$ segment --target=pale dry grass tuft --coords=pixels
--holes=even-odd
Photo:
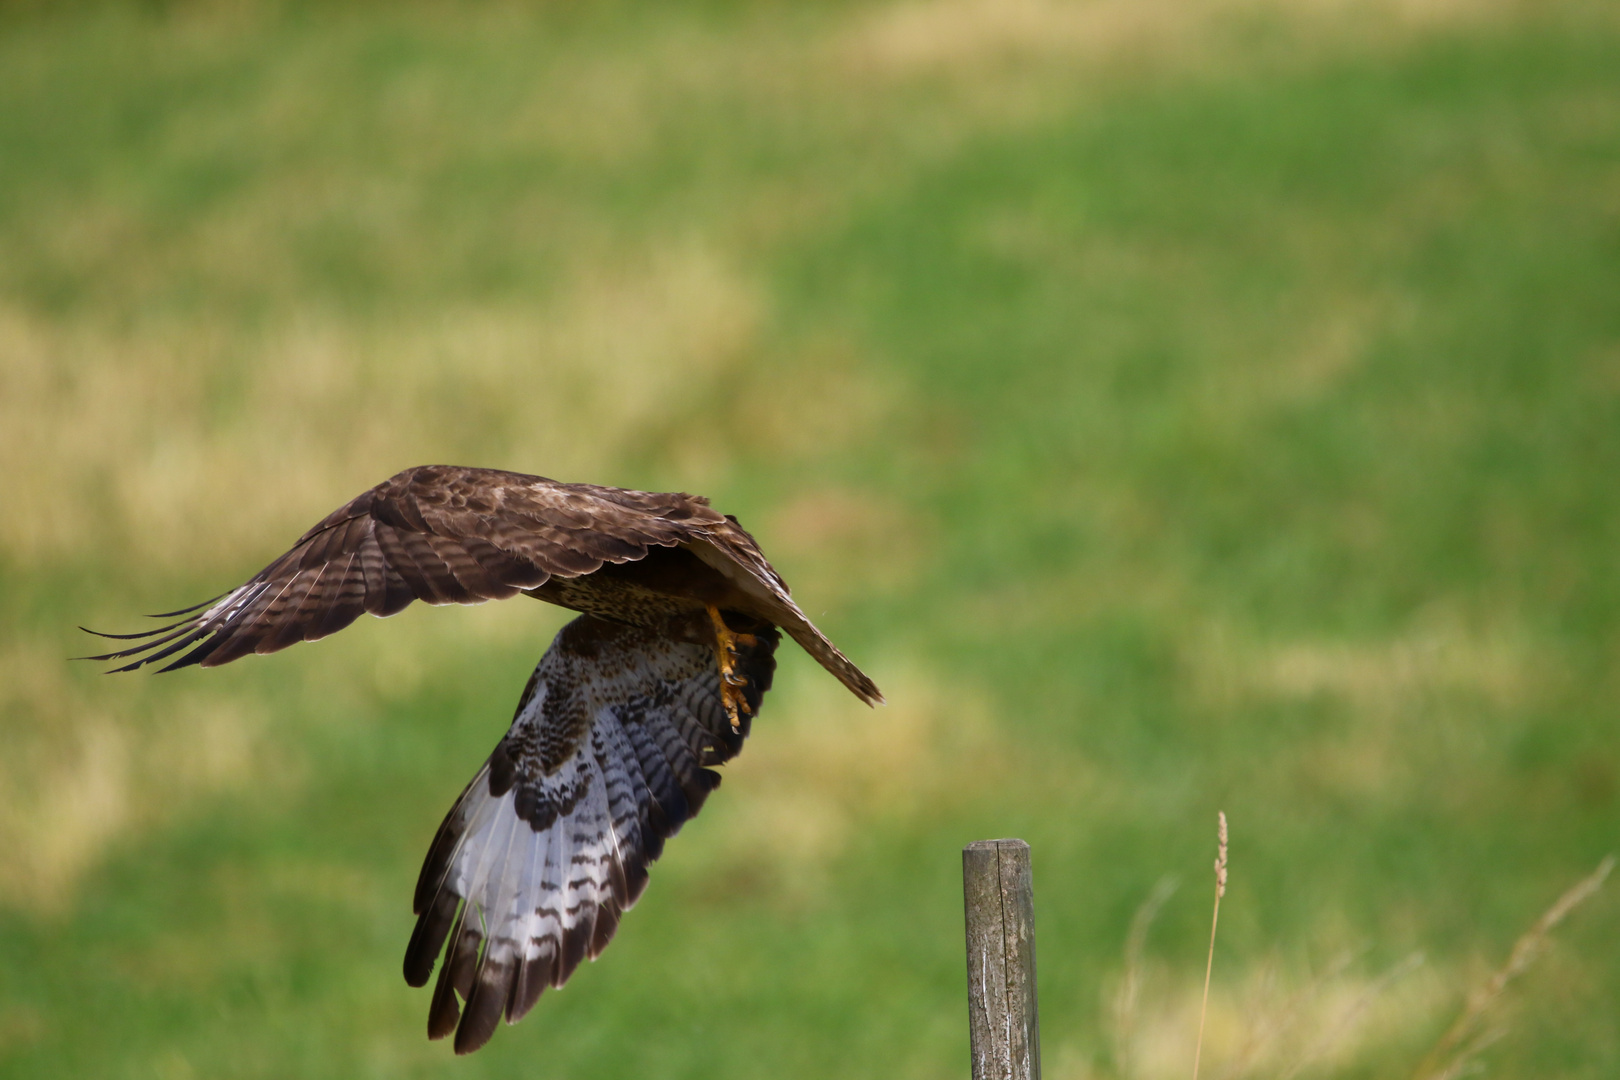
[[[1338,954],[1322,972],[1308,979],[1294,992],[1285,998],[1276,1010],[1262,1012],[1249,1031],[1222,1074],[1223,1080],[1228,1080],[1247,1075],[1259,1059],[1304,1018],[1306,1010],[1320,999],[1329,987],[1345,977],[1357,955],[1350,950],[1344,950]],[[1261,977],[1267,991],[1274,989],[1270,984],[1276,974],[1276,963],[1268,963],[1261,967]],[[1345,1025],[1334,1025],[1341,1031]]]
[[[10,477],[14,511],[0,521],[0,550],[21,561],[46,564],[87,557],[116,535],[131,545],[127,557],[143,566],[255,568],[334,506],[405,465],[443,461],[498,465],[572,478],[602,479],[651,426],[707,423],[700,394],[749,350],[763,318],[757,290],[703,246],[682,244],[612,268],[595,266],[564,290],[550,310],[489,309],[442,312],[386,324],[336,322],[305,314],[264,335],[241,335],[209,322],[120,328],[58,325],[15,310],[0,310],[0,465]],[[238,385],[221,386],[220,371],[238,369]]]
[[[1460,614],[1437,612],[1424,618],[1406,634],[1370,641],[1262,640],[1234,626],[1207,626],[1190,637],[1184,651],[1195,692],[1209,704],[1228,707],[1265,699],[1300,700],[1321,696],[1340,699],[1371,715],[1401,713],[1430,704],[1437,695],[1464,695],[1503,709],[1523,704],[1562,674],[1553,659],[1536,650],[1528,636],[1512,624],[1482,626]]]
[[[9,856],[0,863],[0,904],[16,904],[42,913],[59,912],[78,881],[110,845],[130,831],[163,820],[193,797],[229,786],[252,774],[262,783],[276,782],[275,761],[264,753],[265,718],[247,702],[193,691],[167,696],[158,714],[138,720],[135,714],[152,708],[151,696],[138,693],[120,709],[109,702],[106,688],[89,689],[69,676],[66,660],[43,649],[15,644],[0,654],[0,708],[12,723],[6,760],[0,767],[0,844]]]
[[[1270,16],[1322,36],[1356,23],[1374,25],[1387,35],[1439,27],[1453,27],[1501,17],[1512,10],[1503,0],[909,0],[884,7],[867,17],[849,43],[852,54],[876,70],[905,73],[973,68],[992,63],[1053,56],[1093,63],[1179,54],[1209,44],[1211,32],[1236,17]]]
[[[1452,977],[1429,970],[1423,953],[1410,953],[1371,978],[1353,974],[1356,952],[1344,949],[1324,970],[1289,984],[1276,960],[1251,965],[1242,983],[1222,988],[1210,985],[1208,961],[1203,994],[1168,989],[1179,981],[1171,970],[1148,970],[1140,959],[1142,937],[1171,889],[1162,881],[1137,913],[1127,939],[1125,973],[1113,1009],[1114,1075],[1122,1078],[1183,1076],[1188,1052],[1198,1068],[1207,1039],[1214,1059],[1225,1061],[1220,1080],[1260,1076],[1289,1080],[1348,1067],[1372,1049],[1405,1043],[1430,1022],[1451,994]],[[1478,1055],[1506,1034],[1506,1027],[1490,1019],[1512,983],[1526,972],[1545,949],[1555,928],[1602,887],[1616,863],[1612,856],[1568,890],[1517,940],[1506,962],[1470,993],[1461,1013],[1419,1065],[1413,1080],[1454,1080],[1478,1069]],[[1076,1061],[1065,1075],[1093,1076],[1090,1066]],[[1218,895],[1211,938],[1218,926]],[[1216,875],[1219,883],[1223,860],[1218,858]]]
[[[1471,1064],[1484,1049],[1501,1037],[1504,1030],[1485,1026],[1486,1018],[1511,983],[1526,972],[1545,948],[1552,932],[1570,913],[1593,896],[1603,885],[1615,866],[1615,857],[1611,855],[1603,859],[1593,872],[1566,891],[1515,943],[1506,963],[1470,994],[1462,1012],[1418,1067],[1414,1080],[1455,1080],[1466,1072]]]
[[[1414,952],[1401,960],[1375,979],[1325,1026],[1295,1059],[1293,1063],[1282,1075],[1282,1080],[1293,1080],[1306,1070],[1332,1060],[1338,1048],[1349,1043],[1351,1035],[1373,1006],[1386,996],[1392,987],[1412,974],[1426,962],[1422,952]]]
[[[1358,971],[1357,951],[1340,949],[1320,969],[1301,968],[1277,955],[1260,957],[1240,966],[1239,973],[1211,984],[1203,1040],[1204,1074],[1228,1080],[1309,1076],[1347,1069],[1390,1046],[1410,1043],[1425,1028],[1447,997],[1445,980],[1415,956],[1404,957],[1381,972]],[[1199,984],[1187,985],[1184,967],[1144,963],[1141,970],[1139,1003],[1124,1058],[1117,1057],[1108,1074],[1126,1080],[1185,1080],[1196,1049],[1203,998]]]
[[[1356,798],[1379,797],[1423,788],[1428,782],[1425,750],[1452,755],[1473,753],[1481,726],[1507,724],[1531,702],[1549,698],[1571,678],[1566,661],[1511,618],[1469,619],[1464,613],[1439,611],[1422,614],[1408,631],[1386,637],[1358,640],[1269,640],[1252,630],[1225,622],[1190,627],[1178,651],[1187,690],[1198,708],[1214,715],[1252,715],[1254,708],[1328,706],[1339,721],[1325,726],[1295,748],[1290,766],[1302,784]]]

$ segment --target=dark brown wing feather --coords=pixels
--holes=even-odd
[[[652,546],[675,546],[726,520],[702,499],[678,493],[649,493],[554,481],[541,477],[488,469],[426,466],[407,470],[357,497],[308,531],[294,547],[241,586],[208,605],[177,613],[180,620],[145,634],[115,635],[138,643],[90,659],[131,661],[113,670],[127,671],[181,654],[162,670],[190,665],[217,666],[251,653],[266,653],[337,632],[363,614],[393,615],[418,598],[432,604],[477,604],[541,586],[553,576],[577,578],[605,565],[641,559]]]

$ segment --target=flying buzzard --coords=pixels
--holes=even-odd
[[[135,643],[90,660],[128,660],[117,672],[170,659],[164,671],[195,664],[209,667],[335,633],[366,612],[388,617],[417,599],[433,604],[474,604],[524,593],[583,613],[559,632],[527,683],[510,729],[449,811],[431,845],[414,894],[417,922],[403,961],[407,983],[423,987],[445,951],[428,1016],[431,1039],[455,1033],[455,1052],[469,1053],[489,1041],[501,1016],[516,1023],[548,986],[561,987],[584,957],[597,957],[648,882],[648,865],[721,780],[711,768],[738,754],[774,672],[780,628],[869,705],[883,701],[877,686],[810,623],[748,532],[701,497],[618,489],[485,469],[427,466],[404,471],[333,512],[248,582],[211,601],[165,615],[179,620],[156,631],[114,636]]]

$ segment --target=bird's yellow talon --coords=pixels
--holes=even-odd
[[[744,647],[752,647],[758,643],[754,635],[731,631],[726,625],[717,607],[713,605],[706,605],[716,633],[722,703],[734,733],[740,731],[742,714],[751,714],[741,688],[746,687],[749,681],[736,673],[735,667],[740,645]]]

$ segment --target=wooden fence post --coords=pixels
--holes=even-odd
[[[1020,839],[976,841],[963,849],[963,861],[972,1066],[973,1080],[1041,1080],[1036,988],[1032,884],[1029,846]]]

